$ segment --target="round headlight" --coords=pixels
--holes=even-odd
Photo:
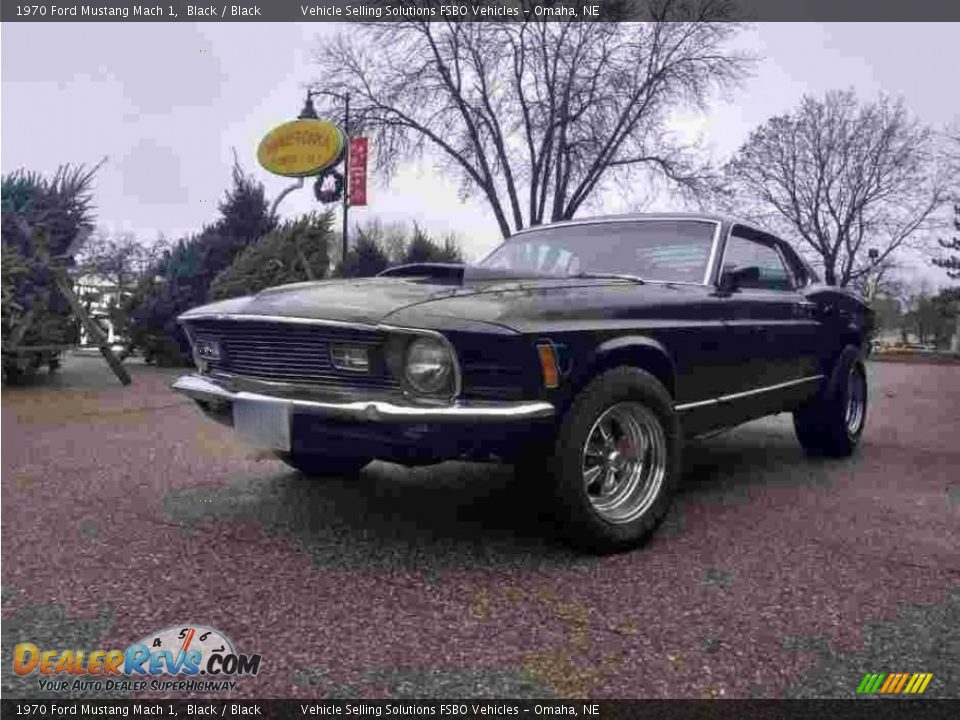
[[[405,376],[412,389],[419,393],[428,394],[433,394],[441,392],[449,387],[453,369],[450,354],[446,347],[439,341],[428,338],[419,338],[412,342],[407,351],[406,357]]]

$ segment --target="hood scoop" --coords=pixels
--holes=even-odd
[[[390,277],[401,278],[433,284],[462,285],[466,266],[459,264],[431,263],[415,263],[389,268],[379,273],[376,277]]]
[[[499,283],[548,280],[561,283],[564,279],[556,276],[497,268],[489,268],[471,265],[436,263],[415,263],[389,268],[379,273],[377,277],[387,277],[402,278],[409,281],[422,283],[460,286],[472,284],[490,285]]]

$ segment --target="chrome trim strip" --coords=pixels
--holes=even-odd
[[[710,285],[714,272],[714,265],[716,261],[718,251],[722,235],[722,222],[716,222],[711,250],[706,267],[702,284],[705,285]]]
[[[681,412],[702,407],[715,405],[719,403],[719,398],[713,398],[707,400],[675,405],[673,409],[677,412]]]
[[[681,281],[665,280],[643,279],[642,280],[644,284],[678,285],[701,287],[703,287],[703,282]]]
[[[785,269],[791,286],[789,290],[795,292],[799,289],[799,284],[792,265],[784,255],[783,247],[781,242],[774,242],[774,248],[778,255]]]
[[[376,331],[378,326],[374,324],[298,317],[228,313],[201,313],[192,314],[188,312],[178,316],[178,322],[189,322],[197,320],[261,321],[266,322],[301,324],[311,324],[360,329]]]
[[[185,327],[192,348],[193,342],[186,324],[196,320],[257,321],[279,323],[317,325],[346,328],[388,333],[412,334],[430,337],[439,341],[446,347],[452,359],[454,372],[454,384],[453,393],[444,399],[452,401],[459,397],[462,390],[462,373],[458,356],[454,347],[446,336],[435,330],[400,327],[381,323],[375,324],[288,316],[254,315],[226,313],[199,313],[191,315],[188,311],[176,319]],[[401,383],[403,378],[397,378]]]
[[[706,400],[675,405],[673,410],[680,412],[707,406],[717,405],[722,403],[741,399],[755,395],[786,388],[810,382],[818,381],[826,377],[822,374],[810,376],[773,385],[721,396]]]
[[[384,401],[329,402],[312,400],[288,399],[244,391],[233,393],[197,375],[186,375],[175,381],[171,388],[196,400],[227,402],[238,400],[286,404],[297,411],[337,418],[375,422],[406,420],[422,422],[454,422],[469,423],[473,422],[522,421],[553,417],[556,409],[551,403],[540,401],[505,403],[465,403],[449,406],[424,406],[402,405]]]

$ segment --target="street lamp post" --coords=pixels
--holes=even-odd
[[[345,264],[347,256],[348,244],[348,222],[349,200],[349,169],[350,147],[350,127],[349,123],[350,101],[350,95],[348,93],[343,96],[345,105],[344,120],[344,131],[346,138],[344,156],[344,167],[345,183],[343,193],[342,232],[342,254],[341,267]]]
[[[874,265],[873,270],[877,272],[873,273],[873,277],[868,277],[868,302],[872,304],[875,298],[879,284],[881,271],[879,270],[877,260],[879,256],[879,251],[875,248],[870,248],[868,251],[868,256],[870,260]]]
[[[344,102],[344,114],[343,129],[346,139],[344,154],[344,185],[342,201],[342,246],[341,267],[346,262],[348,247],[349,186],[350,125],[350,93],[343,94],[325,90],[308,91],[308,103],[316,118],[315,110],[314,112],[311,98],[315,95],[326,95]]]

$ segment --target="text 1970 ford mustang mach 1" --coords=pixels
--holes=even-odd
[[[476,266],[414,265],[390,269],[375,278],[298,283],[197,308],[181,316],[199,370],[173,384],[212,416],[308,475],[354,473],[375,458],[412,465],[455,459],[512,461],[530,481],[552,478],[557,517],[570,540],[584,549],[608,553],[643,542],[663,518],[679,478],[683,440],[770,414],[791,411],[799,441],[809,452],[839,457],[851,454],[863,431],[867,405],[867,381],[863,362],[874,323],[870,309],[852,293],[820,284],[814,272],[785,242],[746,223],[714,215],[668,214],[601,217],[536,227],[513,235]]]

